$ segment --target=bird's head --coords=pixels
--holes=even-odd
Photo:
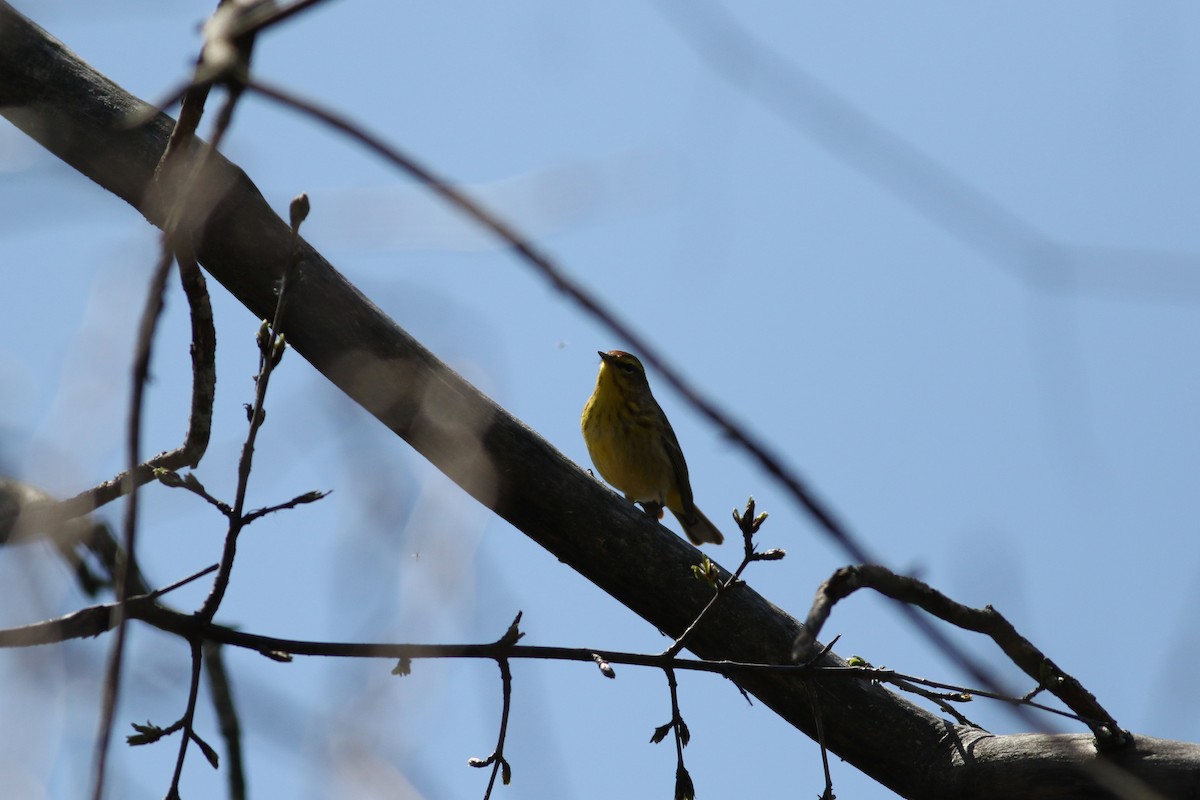
[[[637,357],[629,353],[618,350],[612,350],[607,352],[597,351],[601,359],[600,376],[601,381],[610,380],[618,387],[628,392],[635,393],[645,392],[649,390],[645,369]]]

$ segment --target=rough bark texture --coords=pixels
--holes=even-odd
[[[691,577],[690,567],[701,559],[699,552],[623,501],[453,372],[384,315],[311,248],[304,245],[300,280],[290,287],[285,329],[289,344],[323,374],[482,503],[663,632],[677,635],[697,614],[711,591]],[[1105,797],[1096,780],[1115,790],[1111,777],[1132,774],[1165,797],[1200,797],[1200,747],[1145,738],[1116,756],[1097,756],[1089,736],[993,736],[951,724],[867,681],[842,678],[814,679],[810,685],[792,678],[761,675],[743,680],[746,689],[806,734],[814,737],[813,705],[820,707],[826,743],[833,752],[901,795],[920,798]],[[164,225],[164,203],[148,188],[173,122],[161,113],[139,129],[124,129],[128,113],[153,113],[0,1],[0,113],[78,171],[134,206],[155,226]],[[273,289],[288,250],[289,230],[242,171],[217,156],[203,172],[204,192],[192,192],[188,229],[202,266],[258,318],[269,318],[276,304]],[[705,659],[786,663],[800,624],[746,586],[727,596],[691,639],[690,650]]]

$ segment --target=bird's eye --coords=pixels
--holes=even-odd
[[[621,368],[625,373],[630,374],[634,373],[634,369],[633,364],[625,363],[621,364]]]

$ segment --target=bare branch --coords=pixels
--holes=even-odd
[[[897,575],[884,567],[869,565],[841,568],[820,587],[795,648],[797,658],[809,650],[836,603],[859,589],[869,588],[894,599],[917,607],[960,628],[988,635],[1019,668],[1058,698],[1091,728],[1101,749],[1118,749],[1129,744],[1131,737],[1077,680],[1064,672],[1039,649],[1018,633],[1002,615],[990,606],[978,610],[958,603],[920,581],[909,577]]]
[[[468,760],[469,766],[478,768],[493,767],[484,795],[484,800],[490,800],[497,776],[501,776],[503,785],[508,785],[511,781],[511,766],[504,756],[504,749],[511,706],[512,676],[508,658],[498,658],[497,662],[500,670],[502,685],[502,708],[497,745],[493,753],[485,759],[473,758]]]

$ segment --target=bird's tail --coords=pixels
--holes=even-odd
[[[708,518],[696,507],[692,506],[690,515],[681,514],[672,510],[691,542],[696,545],[710,543],[720,545],[724,540],[724,536]]]

